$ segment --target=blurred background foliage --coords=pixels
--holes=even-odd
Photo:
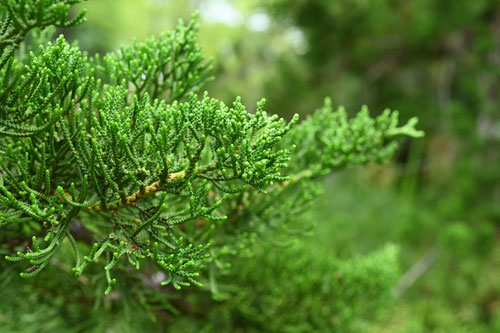
[[[343,105],[353,113],[366,103],[375,114],[385,108],[398,109],[403,120],[417,115],[426,134],[424,139],[405,142],[395,161],[388,165],[348,170],[326,180],[325,193],[306,217],[316,224],[312,237],[300,238],[300,246],[288,252],[268,251],[264,246],[251,258],[237,263],[228,278],[244,284],[239,298],[214,304],[208,294],[200,296],[196,304],[207,309],[191,309],[192,317],[178,314],[153,293],[147,297],[158,298],[156,316],[173,332],[230,330],[240,326],[240,332],[277,332],[326,331],[320,326],[299,327],[305,320],[314,323],[316,318],[303,319],[304,312],[331,317],[332,321],[356,318],[353,331],[380,332],[500,332],[500,2],[495,0],[198,0],[184,1],[162,0],[97,0],[81,4],[88,9],[88,23],[63,33],[91,54],[108,52],[135,38],[140,40],[174,27],[178,18],[188,19],[193,10],[201,13],[200,43],[208,56],[214,58],[215,80],[205,87],[213,96],[229,103],[239,94],[249,106],[262,97],[267,97],[269,111],[289,119],[296,111],[304,118],[322,104],[324,96],[331,96],[334,105]],[[347,306],[353,313],[339,315],[337,309],[324,309],[329,300],[315,294],[331,272],[351,272],[355,267],[372,273],[372,281],[356,281],[355,274],[345,273],[362,287],[352,293],[339,282],[331,286],[330,295],[353,300]],[[355,293],[383,289],[394,287],[392,303],[385,299],[374,303],[380,311],[368,321],[358,319],[357,312],[364,306]],[[150,318],[138,319],[141,310],[124,307],[136,320],[126,325],[128,329],[152,327]],[[61,325],[57,309],[38,309],[53,318],[41,331],[49,331]],[[118,332],[125,329],[121,318],[110,310],[106,322],[113,322]],[[66,288],[77,290],[84,300],[84,292],[69,275]],[[78,322],[78,316],[60,299],[60,307]],[[292,295],[286,295],[291,286],[303,286]],[[0,314],[0,328],[10,314]],[[297,272],[312,272],[304,281]],[[265,315],[251,313],[260,307]],[[93,323],[92,328],[99,332],[99,324]],[[249,325],[248,318],[260,318]],[[113,310],[112,303],[103,306]],[[254,270],[263,270],[258,277]]]

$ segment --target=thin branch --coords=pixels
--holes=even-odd
[[[412,286],[418,279],[430,269],[435,262],[438,257],[439,253],[439,249],[435,246],[430,249],[402,276],[394,288],[394,292],[395,298],[400,298],[408,288]]]
[[[101,206],[101,202],[98,202],[91,206],[86,208],[87,210],[102,211],[116,211],[121,208],[134,204],[143,198],[149,195],[157,192],[161,190],[164,186],[160,186],[160,181],[157,181],[152,184],[148,186],[142,191],[140,190],[127,197],[124,201],[122,201],[109,205],[105,208]],[[170,174],[167,183],[177,181],[185,176],[185,171],[181,171],[174,173]]]

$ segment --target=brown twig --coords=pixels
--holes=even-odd
[[[138,191],[129,196],[124,200],[111,204],[106,207],[102,207],[101,202],[98,202],[91,206],[86,208],[87,210],[102,211],[116,211],[119,209],[129,205],[133,205],[143,198],[149,195],[157,192],[164,187],[160,185],[160,181],[157,181],[152,184],[148,186],[147,185],[143,191]],[[166,183],[177,181],[185,176],[185,171],[181,171],[174,173],[170,174]]]

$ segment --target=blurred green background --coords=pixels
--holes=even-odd
[[[193,11],[200,11],[200,43],[208,56],[214,58],[215,78],[205,89],[214,97],[229,103],[239,94],[247,105],[252,105],[262,97],[268,99],[267,110],[287,118],[297,112],[304,118],[322,104],[325,97],[330,96],[335,105],[343,105],[353,114],[366,104],[375,115],[387,108],[400,110],[402,121],[416,115],[426,135],[423,139],[405,142],[395,160],[389,165],[354,168],[332,176],[325,183],[326,191],[307,217],[316,223],[314,236],[304,239],[306,247],[320,257],[350,258],[357,255],[367,255],[392,244],[399,248],[400,277],[394,291],[395,302],[366,327],[360,324],[359,331],[378,332],[500,332],[500,2],[495,0],[198,0],[183,1],[163,0],[95,0],[79,5],[88,9],[88,22],[83,26],[61,32],[91,54],[109,52],[136,38],[140,40],[174,27],[180,17],[187,21]]]

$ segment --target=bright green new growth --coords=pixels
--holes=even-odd
[[[136,42],[104,57],[89,59],[61,36],[54,42],[44,42],[45,34],[34,33],[31,43],[21,43],[32,28],[44,28],[50,25],[67,26],[82,23],[82,15],[66,21],[68,7],[77,1],[3,1],[0,7],[1,26],[0,41],[1,62],[0,119],[0,227],[15,232],[26,226],[37,233],[28,248],[18,248],[17,255],[5,257],[12,262],[27,261],[28,267],[21,277],[34,277],[48,265],[67,238],[74,252],[75,262],[73,272],[79,277],[90,263],[104,263],[108,294],[117,281],[114,273],[129,264],[140,270],[141,263],[154,263],[167,274],[163,284],[171,283],[177,289],[191,284],[199,286],[199,275],[207,261],[212,278],[216,269],[225,269],[224,257],[244,253],[258,236],[272,241],[272,232],[284,233],[288,220],[303,211],[318,193],[318,178],[341,167],[369,162],[382,162],[391,157],[401,136],[419,137],[423,134],[414,128],[416,119],[398,128],[397,112],[386,111],[377,118],[371,118],[365,108],[351,120],[342,108],[333,113],[330,103],[299,125],[297,115],[289,122],[264,112],[264,101],[258,102],[255,113],[249,113],[238,97],[231,107],[205,95],[199,97],[196,93],[209,78],[210,68],[195,41],[198,27],[195,18],[187,25],[179,23],[175,31],[143,42]],[[78,242],[85,242],[74,229],[84,229],[93,234],[89,252],[82,256]],[[216,284],[211,278],[209,287],[216,293]]]
[[[161,34],[158,38],[152,37],[143,42],[134,41],[131,45],[122,46],[118,52],[108,54],[104,58],[103,65],[99,67],[104,76],[108,77],[111,84],[120,85],[124,79],[134,90],[135,95],[141,98],[145,92],[149,92],[152,100],[160,98],[169,103],[180,99],[192,91],[196,92],[208,81],[212,79],[210,75],[211,69],[211,61],[205,62],[200,46],[195,43],[199,26],[196,20],[191,20],[186,27],[180,20],[176,30]]]

